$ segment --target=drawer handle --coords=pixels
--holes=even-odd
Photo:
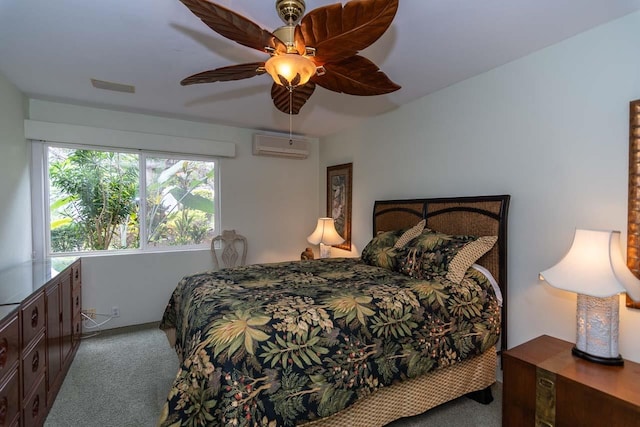
[[[4,426],[5,425],[6,417],[8,409],[8,402],[6,397],[2,397],[2,399],[0,399],[0,425]]]
[[[38,351],[36,351],[33,357],[32,362],[32,372],[37,372],[39,365],[39,355]]]
[[[32,405],[32,418],[37,418],[39,410],[39,395],[36,395]]]
[[[31,320],[31,324],[33,328],[37,327],[39,318],[38,307],[34,307],[33,311],[32,309]]]
[[[538,381],[539,385],[549,389],[551,389],[555,386],[554,382],[548,379],[544,378],[540,378]]]
[[[8,342],[6,338],[2,338],[2,340],[0,340],[0,369],[3,369],[5,366],[7,361],[8,351]]]
[[[554,424],[546,421],[540,420],[536,420],[536,427],[554,427]]]

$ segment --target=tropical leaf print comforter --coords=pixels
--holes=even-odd
[[[245,266],[189,276],[181,280],[170,299],[160,326],[165,330],[176,329],[175,347],[182,363],[159,421],[161,426],[291,426],[333,414],[384,386],[446,366],[483,352],[494,345],[500,333],[500,307],[490,284],[480,272],[470,269],[460,285],[446,280],[419,280],[351,258],[337,258]]]

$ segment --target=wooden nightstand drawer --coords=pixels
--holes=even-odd
[[[502,426],[507,427],[516,426],[521,427],[591,427],[595,426],[624,427],[640,425],[640,364],[625,360],[624,366],[608,366],[588,361],[575,357],[571,353],[572,343],[547,336],[542,336],[507,351],[503,355],[503,403]]]
[[[34,297],[24,304],[21,310],[22,338],[23,348],[27,346],[38,333],[42,331],[45,326],[46,317],[45,312],[45,297],[44,292],[39,292]]]

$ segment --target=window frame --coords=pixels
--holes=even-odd
[[[52,253],[51,246],[49,195],[49,172],[48,151],[49,147],[55,147],[80,150],[105,151],[123,153],[129,153],[138,155],[139,173],[139,197],[141,201],[146,200],[147,187],[146,170],[146,158],[151,157],[209,162],[214,164],[214,212],[213,216],[214,228],[214,236],[220,233],[221,228],[220,177],[220,158],[216,156],[151,150],[124,148],[112,146],[104,146],[31,140],[32,214],[33,258],[38,259],[75,256],[102,256],[160,252],[163,253],[210,249],[210,243],[173,246],[157,246],[149,245],[147,241],[147,235],[146,203],[141,203],[142,209],[139,216],[140,248],[98,250],[75,252],[64,252]]]

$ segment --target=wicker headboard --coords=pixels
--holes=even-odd
[[[503,350],[507,348],[507,329],[506,325],[507,313],[507,216],[510,199],[509,195],[491,196],[397,200],[375,201],[373,215],[373,236],[382,231],[396,230],[413,226],[422,218],[426,218],[426,227],[448,234],[481,236],[490,235],[498,235],[498,240],[493,249],[483,256],[478,262],[489,270],[498,282],[503,296],[502,325],[501,346]]]

